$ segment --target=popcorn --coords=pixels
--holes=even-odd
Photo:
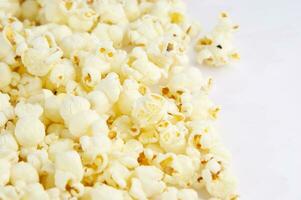
[[[165,183],[162,181],[160,180],[163,178],[163,174],[158,168],[151,166],[140,166],[135,169],[135,174],[141,183],[141,185],[146,196],[147,197],[149,198],[159,194],[162,193],[165,187]]]
[[[42,199],[49,200],[49,196],[47,192],[46,192],[41,184],[37,183],[26,186],[24,193],[24,195],[22,195],[22,198],[27,199],[37,200]]]
[[[7,122],[9,120],[13,118],[14,118],[14,110],[12,106],[9,101],[10,99],[10,97],[6,94],[2,94],[0,91],[0,127],[3,127]]]
[[[55,169],[64,172],[68,172],[74,176],[75,180],[79,181],[82,179],[83,175],[83,169],[81,161],[79,154],[75,151],[67,151],[65,152],[61,152],[58,154],[56,154],[55,161]]]
[[[5,199],[18,199],[19,197],[19,196],[15,188],[16,187],[10,186],[3,186],[5,187],[0,186],[0,198]]]
[[[35,20],[38,14],[39,10],[39,6],[38,2],[37,2],[34,0],[28,0],[24,1],[21,5],[21,16],[26,19],[33,20]]]
[[[219,173],[215,174],[207,170],[203,170],[202,176],[204,177],[205,182],[207,190],[212,196],[220,198],[228,198],[234,194],[235,194],[236,180],[233,176],[228,170],[224,170]]]
[[[68,139],[62,139],[57,141],[56,141],[49,145],[48,152],[49,157],[53,162],[55,159],[56,155],[61,153],[64,152],[73,150],[73,148],[74,144],[72,140]]]
[[[96,36],[99,40],[104,41],[108,40],[113,42],[114,47],[121,47],[124,37],[124,31],[122,27],[117,25],[113,25],[103,24],[101,23],[97,25],[97,27],[93,30],[92,34]]]
[[[178,195],[178,199],[183,200],[189,199],[193,200],[197,200],[199,199],[198,196],[197,192],[195,190],[189,189],[183,189],[179,191]]]
[[[184,151],[186,145],[185,132],[180,130],[175,126],[170,126],[165,129],[160,131],[159,133],[160,137],[160,141],[159,142],[161,147],[167,152],[171,152],[180,153]]]
[[[139,84],[134,80],[129,79],[125,80],[122,87],[123,87],[122,91],[120,94],[118,103],[118,107],[123,114],[130,114],[133,107],[134,102],[140,97],[142,96],[140,92],[139,91]]]
[[[132,139],[133,140],[128,140],[124,145],[121,151],[120,155],[118,155],[118,158],[121,163],[127,167],[132,169],[138,166],[139,166],[138,159],[139,155],[143,150],[143,146],[139,141]]]
[[[42,115],[43,111],[43,109],[40,105],[28,104],[21,102],[17,104],[15,108],[15,114],[20,118],[29,117],[38,118]]]
[[[112,183],[110,184],[115,185],[118,187],[123,189],[127,187],[127,179],[129,178],[130,174],[130,172],[125,166],[118,162],[114,162],[112,163],[111,163],[107,172],[106,174],[105,172],[105,179],[106,181]]]
[[[148,94],[148,95],[138,98],[134,103],[132,111],[132,116],[137,122],[141,127],[146,127],[144,126],[152,125],[157,123],[162,119],[164,118],[166,113],[165,100],[163,97],[156,94]]]
[[[99,115],[105,114],[111,108],[111,104],[108,98],[105,94],[104,92],[100,91],[93,91],[89,93],[87,97],[89,101],[91,104],[91,108],[96,111]]]
[[[37,172],[35,168],[32,165],[25,162],[19,162],[11,167],[11,171],[10,182],[15,186],[19,184],[23,183],[27,184],[36,183],[39,181],[39,177]]]
[[[65,86],[67,85],[68,81],[74,80],[76,75],[75,70],[72,64],[69,60],[62,60],[58,63],[56,63],[50,73],[49,78],[50,82],[56,87]]]
[[[99,81],[101,80],[101,75],[100,71],[94,68],[90,67],[84,67],[82,70],[82,81],[86,86],[91,87],[92,87],[92,88],[96,86]]]
[[[43,140],[45,136],[45,127],[43,123],[38,119],[37,118],[32,116],[28,116],[28,117],[21,118],[17,121],[15,131],[15,135],[17,140],[19,144],[25,147],[34,147],[41,143]]]
[[[79,65],[81,66],[82,70],[86,68],[90,68],[95,70],[99,73],[99,77],[98,78],[100,79],[102,74],[108,73],[110,70],[110,64],[104,59],[100,56],[99,55],[91,54],[84,52],[80,52],[80,61]]]
[[[0,136],[0,149],[2,150],[6,150],[13,151],[17,152],[18,148],[18,145],[15,139],[11,133],[7,132],[2,132]]]
[[[54,64],[58,63],[60,59],[63,55],[63,53],[60,49],[56,48],[49,48],[51,49],[42,48],[36,49],[34,48],[30,48],[23,52],[22,59],[22,61],[24,64],[28,72],[33,75],[38,76],[44,76],[53,68]]]
[[[7,14],[15,15],[19,15],[20,9],[20,4],[18,0],[5,0],[0,3],[0,9],[1,11],[6,13]]]
[[[203,76],[200,70],[199,70],[195,68],[190,68],[186,69],[180,68],[178,69],[174,69],[174,72],[170,75],[168,84],[168,88],[172,91],[174,92],[181,91],[187,91],[194,92],[200,90],[203,84]]]
[[[87,111],[82,111],[75,114],[71,116],[68,122],[69,125],[68,126],[70,133],[72,136],[76,137],[76,138],[88,133],[89,131],[89,129],[93,123],[94,122],[99,118],[98,114],[94,111],[90,110],[85,110]]]
[[[6,160],[0,159],[0,187],[3,186],[4,186],[9,182],[10,178],[10,170],[11,166],[10,162],[9,162]]]
[[[166,191],[165,191],[161,194],[156,197],[155,199],[158,200],[177,200],[178,198],[178,190],[176,188],[172,187],[167,187]]]
[[[96,90],[99,90],[103,92],[108,98],[111,103],[113,103],[117,102],[118,99],[120,94],[121,88],[120,82],[117,74],[115,73],[109,73],[105,78],[101,80],[99,84],[97,85]]]
[[[68,24],[73,30],[78,31],[89,31],[93,26],[98,16],[97,15],[94,10],[87,8],[82,8],[75,11],[75,12],[68,16]]]
[[[132,121],[128,116],[125,115],[118,118],[113,122],[112,127],[113,130],[116,131],[117,134],[120,138],[125,139],[129,139],[133,137],[134,136],[139,134],[139,131],[135,126]]]
[[[238,25],[234,25],[230,20],[227,13],[221,13],[220,16],[218,25],[214,29],[210,35],[202,37],[197,41],[196,48],[198,52],[197,57],[197,61],[201,64],[203,63],[212,66],[221,66],[226,65],[232,60],[236,60],[240,58],[239,54],[235,50],[232,43],[232,35],[235,30],[238,29]]]
[[[4,63],[0,63],[0,81],[1,79],[0,85],[0,89],[9,86],[12,80],[12,74],[11,70],[8,65]]]
[[[42,81],[38,77],[34,77],[27,74],[24,74],[20,80],[20,81],[17,87],[18,87],[19,92],[18,95],[23,97],[27,98],[36,94],[40,92],[41,92],[42,88]]]
[[[68,123],[71,117],[76,114],[80,112],[80,111],[84,111],[89,110],[90,106],[90,104],[88,100],[82,97],[78,96],[75,96],[70,95],[66,96],[60,106],[60,113],[63,119]]]
[[[98,1],[95,1],[95,3],[93,3],[93,7],[97,13],[101,16],[101,22],[105,23],[112,24],[126,23],[127,21],[124,10],[121,4],[117,3],[110,3]]]
[[[220,107],[215,105],[208,96],[213,79],[204,77],[199,69],[190,66],[189,51],[191,41],[197,39],[200,29],[198,23],[187,17],[184,1],[178,0],[149,1],[125,0],[104,1],[98,0],[10,0],[1,0],[0,6],[0,199],[90,200],[107,199],[121,200],[142,199],[166,200],[227,199],[236,199],[236,181],[231,172],[230,157],[217,136],[212,122],[218,118]],[[232,35],[238,27],[231,22],[226,13],[222,13],[218,24],[210,34],[202,34],[195,47],[198,62],[215,66],[224,65],[239,57],[232,43]]]
[[[104,184],[99,185],[95,186],[94,187],[87,191],[84,195],[83,199],[98,200],[96,199],[111,200],[111,199],[118,200],[123,200],[123,192],[120,190],[116,189],[113,187],[108,186]]]
[[[60,107],[65,97],[65,95],[64,94],[61,94],[57,95],[53,95],[45,99],[44,108],[44,113],[46,117],[50,120],[54,122],[61,122],[63,121],[62,117],[60,113]]]
[[[61,41],[59,44],[64,53],[64,57],[65,55],[68,59],[69,58],[78,51],[85,49],[86,45],[86,40],[88,40],[89,35],[88,35],[84,33],[74,33],[72,34],[67,36],[61,39]]]

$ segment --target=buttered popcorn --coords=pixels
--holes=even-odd
[[[27,199],[32,200],[135,200],[203,200],[207,199],[232,200],[238,199],[236,191],[236,180],[231,171],[229,154],[224,149],[214,128],[214,122],[218,117],[220,107],[214,104],[208,96],[212,82],[212,78],[205,78],[199,69],[189,66],[188,50],[191,42],[197,38],[199,31],[199,25],[187,16],[184,2],[180,0],[4,0],[0,2],[0,199],[7,200]],[[239,55],[232,45],[232,34],[239,27],[232,23],[226,13],[222,13],[218,24],[210,34],[202,35],[196,45],[198,63],[216,66],[228,64],[230,60],[238,59]]]

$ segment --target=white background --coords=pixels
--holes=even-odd
[[[233,21],[239,23],[241,28],[235,36],[235,42],[241,54],[241,61],[228,67],[215,69],[201,68],[205,74],[211,75],[215,80],[215,85],[211,95],[214,101],[222,106],[222,111],[218,124],[220,133],[226,145],[233,155],[233,165],[239,180],[240,195],[242,200],[301,200],[301,62],[301,0],[186,0],[190,14],[199,21],[205,30],[209,30],[216,22],[217,16],[220,11],[228,11]]]

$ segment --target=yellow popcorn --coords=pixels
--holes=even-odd
[[[0,80],[1,80],[0,84],[0,88],[3,88],[7,86],[11,83],[12,79],[12,73],[10,68],[7,64],[3,63],[0,63]]]
[[[157,123],[162,119],[164,118],[166,113],[165,100],[162,96],[154,94],[150,94],[139,98],[134,104],[134,106],[132,110],[132,116],[137,122],[141,127],[143,127],[156,124]]]
[[[11,171],[10,182],[15,186],[22,183],[28,184],[33,183],[37,183],[39,180],[38,174],[36,170],[32,165],[25,162],[19,162],[11,167]]]
[[[39,144],[44,140],[45,134],[45,127],[43,123],[38,119],[34,117],[30,116],[29,117],[25,117],[18,120],[16,125],[15,134],[17,140],[19,144],[26,147],[35,146]]]
[[[197,60],[199,64],[205,64],[211,66],[223,66],[228,64],[232,60],[237,60],[241,57],[239,55],[233,46],[232,41],[233,34],[240,26],[233,24],[231,20],[229,19],[228,14],[224,12],[220,14],[219,22],[210,34],[204,36],[197,40],[196,47],[197,54]]]
[[[188,54],[192,40],[196,40],[197,62],[216,66],[224,65],[241,58],[232,43],[233,32],[239,27],[230,21],[227,13],[222,13],[218,24],[210,34],[203,34],[198,23],[187,17],[184,0],[112,0],[108,1],[94,0],[1,0],[0,6],[0,199],[91,200],[130,200],[134,199],[145,200],[150,199],[159,200],[236,199],[236,181],[231,171],[229,154],[224,148],[215,132],[212,122],[218,118],[220,107],[215,105],[208,96],[213,80],[204,76],[200,69],[191,66]]]
[[[10,171],[11,165],[9,161],[2,159],[0,159],[0,186],[4,186],[5,185],[9,182],[10,178]]]

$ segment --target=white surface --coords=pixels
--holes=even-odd
[[[193,17],[198,19],[206,31],[216,22],[217,16],[220,11],[228,11],[232,19],[240,24],[241,28],[236,35],[236,43],[241,53],[241,61],[229,67],[209,70],[204,67],[200,68],[215,79],[215,85],[212,95],[216,103],[222,105],[222,112],[218,123],[220,132],[226,145],[233,154],[234,168],[240,181],[239,188],[242,200],[301,200],[301,66],[300,62],[301,54],[301,0],[193,0],[187,0],[188,7]]]

